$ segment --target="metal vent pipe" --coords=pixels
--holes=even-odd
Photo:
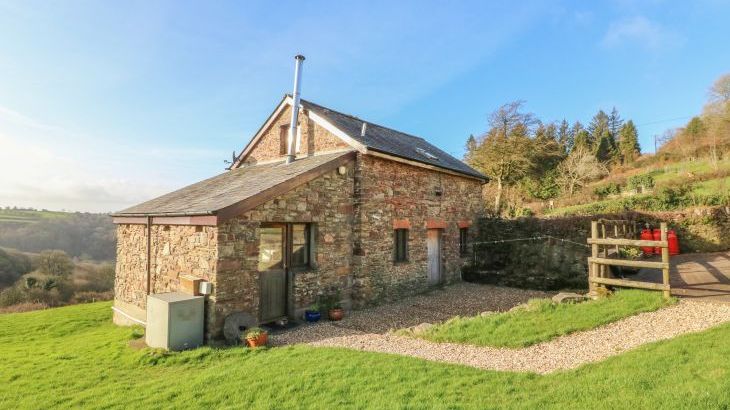
[[[303,55],[296,55],[295,59],[294,86],[292,96],[293,100],[292,111],[292,115],[288,135],[288,147],[286,161],[287,165],[295,160],[296,152],[296,146],[299,145],[295,139],[299,138],[299,133],[297,133],[297,128],[300,99],[301,79],[302,65],[305,58]]]

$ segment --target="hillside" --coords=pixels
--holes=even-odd
[[[709,89],[707,101],[700,114],[691,118],[684,126],[666,131],[662,138],[655,137],[655,142],[661,141],[657,154],[642,154],[637,127],[631,119],[624,120],[615,107],[609,113],[600,109],[585,126],[579,121],[546,122],[526,110],[522,101],[505,104],[490,114],[488,130],[479,137],[471,136],[467,139],[465,161],[491,178],[484,190],[486,206],[494,216],[515,217],[538,215],[581,215],[635,211],[675,211],[698,207],[730,206],[730,73],[717,78]]]
[[[538,203],[535,209],[538,213],[556,216],[622,212],[626,210],[645,211],[671,211],[703,206],[720,206],[730,204],[730,159],[720,160],[713,164],[707,159],[671,162],[665,161],[660,162],[651,157],[646,157],[643,161],[637,162],[637,167],[629,169],[617,169],[606,177],[589,184],[580,192],[572,197],[555,200],[553,208]]]
[[[62,250],[72,257],[100,261],[114,260],[116,245],[115,228],[109,216],[105,214],[59,212],[29,209],[6,209],[0,209],[0,246],[19,250],[25,252],[38,252],[51,249]]]

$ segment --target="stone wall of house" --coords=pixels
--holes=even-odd
[[[460,279],[460,268],[466,263],[459,253],[459,222],[474,221],[482,212],[481,183],[476,180],[421,168],[368,155],[358,155],[355,179],[355,237],[353,263],[353,299],[356,307],[386,301],[421,292],[429,288],[427,277],[427,226],[442,226],[442,278],[446,284]],[[396,226],[409,226],[408,243],[408,261],[404,263],[394,263],[394,230]]]
[[[214,283],[217,258],[217,228],[209,226],[153,225],[151,229],[151,289],[153,294],[179,290],[179,278],[181,274],[191,274]],[[115,301],[145,309],[146,304],[147,264],[147,226],[142,224],[118,224],[117,229],[117,250],[115,288]]]
[[[324,152],[339,149],[344,149],[349,147],[346,143],[309,119],[304,110],[300,110],[299,117],[299,124],[301,135],[300,149],[297,153],[300,155],[312,155],[317,152]],[[287,106],[282,111],[275,119],[256,144],[243,163],[252,164],[263,161],[271,160],[284,157],[281,153],[281,130],[282,126],[287,127],[290,125],[291,115],[291,106]]]
[[[264,222],[286,222],[311,223],[315,230],[313,247],[316,260],[310,270],[293,273],[293,313],[299,314],[302,310],[315,301],[316,297],[328,288],[336,288],[340,290],[344,303],[348,305],[351,286],[352,224],[353,205],[352,207],[354,163],[349,162],[346,175],[340,175],[335,169],[317,178],[220,225],[218,229],[218,250],[219,254],[215,291],[211,298],[216,308],[212,320],[214,330],[221,328],[225,316],[235,311],[244,311],[259,317],[259,274],[257,269],[259,252],[259,229]]]

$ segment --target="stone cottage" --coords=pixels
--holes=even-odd
[[[245,311],[264,323],[285,319],[295,320],[321,293],[338,292],[346,308],[386,302],[460,279],[460,270],[468,253],[471,224],[481,211],[481,187],[486,177],[423,139],[368,122],[301,99],[297,110],[293,110],[293,97],[286,95],[226,172],[114,214],[118,240],[114,306],[116,322],[144,321],[146,295],[179,290],[181,275],[196,277],[213,284],[206,306],[206,337],[219,337],[226,315]],[[297,111],[296,148],[289,131],[293,113]],[[296,149],[294,162],[285,160]]]

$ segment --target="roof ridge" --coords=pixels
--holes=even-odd
[[[302,101],[336,113],[345,116],[361,121],[365,123],[396,132],[407,136],[427,141],[425,138],[408,133],[401,131],[397,129],[386,126],[370,121],[361,118],[354,115],[335,110],[317,103],[301,98],[300,97],[300,101]]]

